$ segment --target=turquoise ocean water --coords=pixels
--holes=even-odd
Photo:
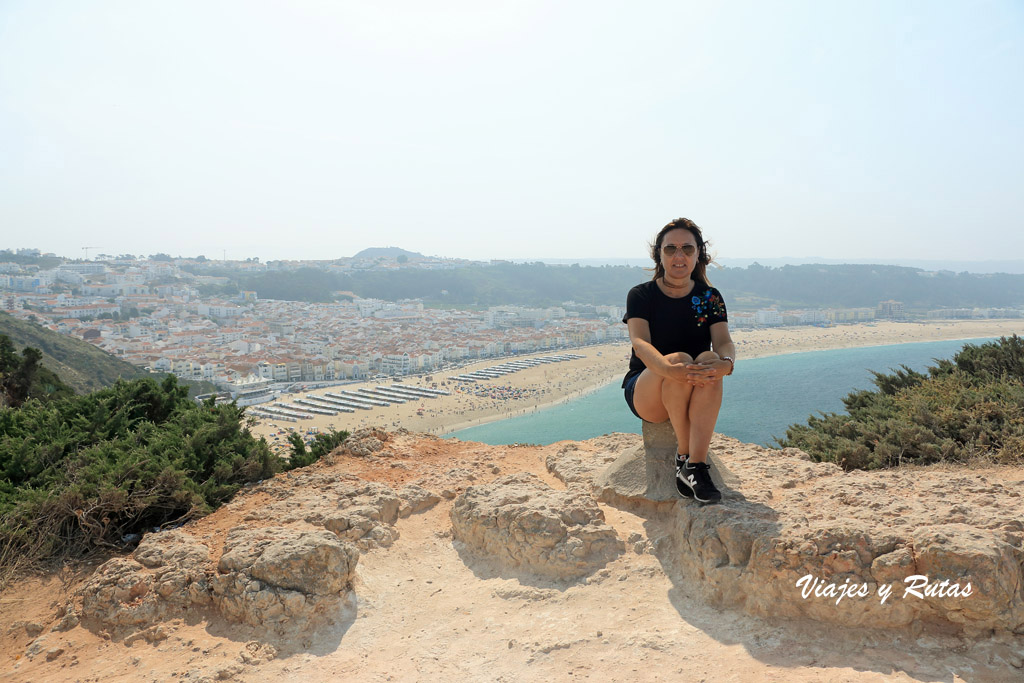
[[[871,371],[888,372],[902,364],[921,372],[940,358],[951,358],[967,341],[940,341],[798,353],[739,361],[735,374],[725,380],[725,395],[716,431],[749,443],[774,446],[774,437],[783,437],[789,424],[806,422],[808,416],[824,412],[840,412],[845,410],[841,399],[853,390],[874,388]],[[515,443],[549,444],[561,440],[584,440],[612,432],[640,433],[640,421],[630,412],[623,399],[619,379],[592,394],[526,415],[461,430],[445,436],[497,445]],[[972,340],[976,345],[991,340]]]

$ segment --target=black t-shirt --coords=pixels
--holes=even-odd
[[[684,297],[674,298],[667,296],[653,280],[633,287],[627,295],[626,312],[622,320],[624,324],[631,318],[640,318],[648,321],[652,345],[663,355],[682,351],[695,358],[701,353],[711,349],[710,325],[727,321],[727,312],[724,300],[718,290],[696,280],[692,291]],[[633,350],[631,355],[629,369],[623,381],[623,386],[633,376],[643,371],[646,367]]]

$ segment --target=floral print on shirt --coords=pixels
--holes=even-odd
[[[691,302],[696,316],[696,323],[699,328],[707,322],[709,315],[720,318],[725,316],[725,308],[722,299],[714,293],[711,289],[706,289],[702,295],[695,295],[691,297]]]

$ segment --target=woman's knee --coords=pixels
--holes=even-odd
[[[665,355],[666,360],[673,364],[686,364],[693,363],[694,359],[688,354],[684,352],[676,352]]]
[[[709,350],[703,352],[697,356],[694,362],[699,363],[711,361],[718,360],[720,359],[719,355],[713,351]]]

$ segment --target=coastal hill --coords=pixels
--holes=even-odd
[[[814,463],[798,449],[770,450],[716,435],[711,449],[724,474],[724,502],[710,507],[687,501],[650,502],[603,484],[602,473],[623,454],[642,447],[638,435],[618,434],[548,446],[490,446],[403,431],[360,430],[322,461],[249,487],[220,510],[175,530],[146,534],[133,553],[54,575],[29,578],[11,586],[0,599],[0,671],[5,680],[423,680],[453,677],[463,680],[700,680],[821,680],[1016,680],[1024,663],[1024,575],[1024,472],[1014,467],[931,468],[845,473],[833,465]],[[883,603],[878,589],[893,588]]]
[[[62,380],[80,393],[90,392],[112,385],[119,379],[130,379],[152,376],[142,369],[124,361],[83,340],[49,330],[41,326],[20,320],[6,313],[0,312],[0,333],[9,337],[18,351],[25,347],[37,348],[43,353],[42,364],[60,376]]]
[[[371,260],[379,258],[392,259],[396,259],[400,256],[404,256],[408,258],[423,258],[422,254],[410,251],[397,247],[372,247],[361,250],[352,257],[355,260]]]

